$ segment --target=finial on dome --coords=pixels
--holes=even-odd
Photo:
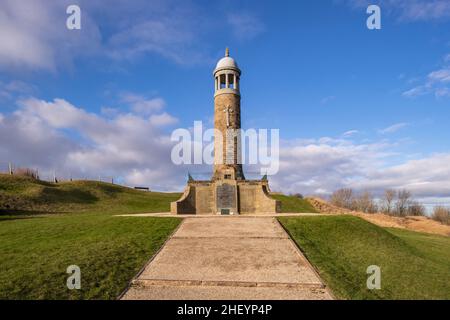
[[[229,49],[227,46],[225,52],[225,57],[229,57]]]

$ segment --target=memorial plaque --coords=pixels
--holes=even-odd
[[[216,198],[217,208],[220,212],[221,209],[229,209],[236,208],[236,187],[232,185],[228,184],[223,184],[219,186],[218,186],[216,190]]]

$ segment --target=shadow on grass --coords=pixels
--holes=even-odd
[[[49,213],[45,212],[23,211],[8,211],[0,210],[0,222],[5,221],[20,220],[29,219],[42,218]]]
[[[80,188],[76,188],[69,190],[63,190],[52,188],[45,187],[40,194],[38,198],[38,202],[45,204],[50,202],[53,203],[69,203],[90,204],[95,204],[100,199],[91,193],[92,192],[81,190]]]

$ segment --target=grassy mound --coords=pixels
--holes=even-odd
[[[165,212],[170,211],[170,202],[179,199],[180,193],[167,193],[145,192],[107,183],[91,181],[62,182],[58,184],[35,180],[27,177],[15,176],[0,174],[0,212],[7,213],[54,213],[79,212],[102,213],[106,211],[113,213],[156,212]]]
[[[279,195],[271,195],[271,197],[282,202],[282,213],[317,213],[317,210],[305,199],[301,199],[297,197],[293,196]]]
[[[450,238],[441,236],[424,234],[405,230],[381,228],[359,218],[350,216],[322,216],[312,217],[278,218],[308,258],[318,270],[324,280],[330,287],[337,297],[347,299],[450,299],[450,262]],[[368,276],[366,273],[367,267],[375,264],[381,268],[381,290],[368,290],[366,284]]]
[[[158,249],[180,222],[179,218],[169,218],[113,217],[118,213],[153,212],[169,211],[170,202],[179,198],[179,194],[144,192],[106,183],[87,181],[66,182],[55,184],[18,176],[0,175],[0,236],[0,299],[115,299],[139,270]],[[69,276],[65,271],[69,265],[78,265],[81,270],[81,290],[67,290],[66,281]],[[60,213],[55,215],[29,216],[37,213]]]
[[[177,218],[165,218],[115,217],[103,214],[72,214],[68,215],[57,215],[5,221],[0,221],[0,299],[115,299],[124,290],[131,279],[159,248],[181,220]],[[69,290],[65,284],[69,275],[65,272],[69,265],[78,265],[81,271],[81,290]]]

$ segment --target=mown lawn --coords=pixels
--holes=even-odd
[[[317,213],[317,212],[313,206],[305,199],[301,199],[297,197],[293,196],[279,195],[271,195],[271,197],[282,202],[282,213]]]
[[[177,218],[166,218],[116,217],[105,214],[85,214],[69,214],[0,221],[0,299],[115,299],[126,287],[128,283],[146,262],[160,247],[181,221]],[[68,265],[78,265],[81,269],[81,290],[67,290],[66,281],[69,276],[66,272]]]
[[[0,299],[115,299],[133,277],[155,253],[180,222],[179,218],[166,218],[116,217],[115,214],[124,214],[150,212],[170,212],[170,202],[179,198],[180,194],[170,193],[143,192],[112,184],[92,181],[63,182],[58,184],[35,180],[25,177],[0,174]],[[69,265],[78,265],[81,269],[81,290],[67,290],[66,281],[69,276],[65,271]]]
[[[450,238],[441,236],[424,234],[405,230],[381,228],[359,218],[350,216],[321,216],[317,217],[284,217],[279,219],[311,262],[317,269],[323,279],[338,298],[347,299],[450,299]],[[367,290],[366,283],[368,277],[366,270],[369,265],[378,265],[381,269],[381,290]]]

